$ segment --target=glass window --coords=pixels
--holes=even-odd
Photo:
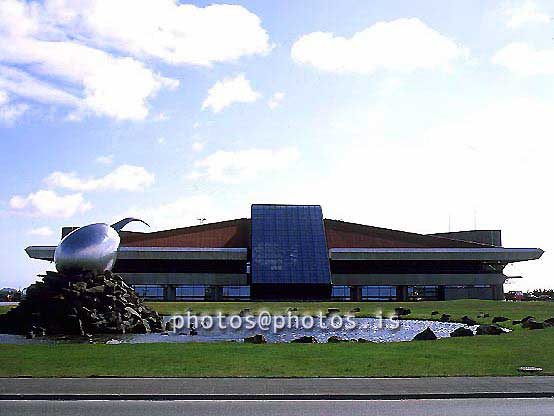
[[[396,286],[362,286],[362,300],[396,300]]]
[[[343,300],[350,300],[350,286],[333,286],[332,289],[332,298]]]
[[[330,273],[321,206],[256,205],[252,205],[252,262],[251,266],[252,278],[252,283],[299,283],[330,284]]]
[[[153,300],[163,300],[163,287],[159,285],[135,285],[134,288],[137,293],[139,297],[146,299]]]
[[[440,300],[439,286],[414,286],[412,287],[408,287],[408,300]]]
[[[222,289],[222,295],[225,300],[238,299],[250,299],[250,286],[224,286]]]
[[[207,285],[185,285],[176,287],[176,298],[180,300],[204,300],[206,296]]]

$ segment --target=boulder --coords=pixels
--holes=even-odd
[[[477,323],[476,321],[472,319],[467,316],[463,316],[461,319],[461,322],[466,325],[471,326],[476,325]]]
[[[510,319],[502,316],[495,316],[492,320],[493,325],[494,323],[505,322],[509,320]]]
[[[554,317],[544,320],[543,324],[545,328],[552,327],[554,327]]]
[[[327,339],[327,343],[334,343],[347,342],[348,340],[343,339],[337,336],[332,336]]]
[[[468,328],[462,327],[457,328],[457,329],[450,333],[450,337],[461,337],[474,336],[474,335],[473,331]]]
[[[437,337],[433,331],[428,327],[423,331],[415,335],[416,336],[412,339],[415,341],[426,340],[435,340],[438,338]]]
[[[291,340],[291,343],[317,343],[317,341],[315,337],[311,336],[301,336],[301,337]]]
[[[440,314],[439,313],[439,311],[432,311],[431,314],[433,316]]]
[[[440,318],[439,317],[439,321],[444,322],[449,322],[451,317],[449,314],[442,314]]]
[[[411,311],[412,310],[401,307],[398,307],[394,309],[395,311],[395,315],[398,316],[405,316],[411,314]]]
[[[522,323],[522,327],[525,328],[533,330],[538,329],[544,329],[544,323],[542,322],[538,322],[533,319],[530,319]]]
[[[260,334],[257,334],[252,336],[244,338],[244,343],[261,344],[265,344],[268,342],[267,341],[264,335]]]
[[[505,332],[503,330],[501,327],[493,324],[491,325],[480,325],[478,326],[476,331],[476,335],[499,335]]]
[[[360,308],[358,307],[356,307],[352,309],[351,308],[350,313],[358,313],[360,312]]]

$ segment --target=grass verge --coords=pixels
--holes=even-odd
[[[108,376],[198,376],[325,377],[357,376],[374,377],[470,376],[486,376],[517,375],[518,366],[539,366],[544,368],[543,374],[554,375],[554,329],[532,331],[518,331],[505,335],[445,339],[429,341],[372,344],[343,343],[339,344],[274,344],[258,345],[231,343],[84,345],[80,344],[50,345],[0,345],[0,376],[69,377]]]

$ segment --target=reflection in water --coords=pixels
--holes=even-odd
[[[390,321],[384,321],[374,318],[353,318],[356,327],[350,330],[345,326],[339,329],[332,329],[329,324],[325,330],[316,325],[312,329],[302,328],[284,328],[276,331],[270,330],[263,331],[258,327],[251,329],[231,329],[228,324],[226,329],[219,329],[216,324],[212,329],[206,329],[201,326],[197,328],[198,334],[194,336],[189,336],[189,326],[186,321],[181,331],[158,334],[135,334],[117,335],[109,334],[93,336],[91,340],[81,337],[44,337],[27,340],[24,336],[16,335],[0,334],[0,344],[37,344],[76,343],[104,343],[111,339],[116,339],[126,343],[150,343],[167,342],[171,343],[186,342],[207,342],[240,341],[246,337],[258,334],[263,334],[269,343],[284,343],[303,336],[312,336],[320,342],[326,342],[330,336],[336,336],[348,340],[361,338],[373,342],[391,342],[410,341],[418,333],[429,327],[440,338],[448,337],[451,332],[458,328],[468,326],[458,323],[449,323],[433,321],[407,320],[400,320],[398,328],[394,329]],[[170,318],[166,317],[166,321]]]

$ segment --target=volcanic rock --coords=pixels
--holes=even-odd
[[[291,343],[317,343],[317,339],[315,337],[311,336],[301,336],[301,337],[291,340]]]
[[[26,334],[31,332],[35,335],[52,334],[79,335],[105,333],[143,333],[162,330],[162,322],[158,314],[144,305],[134,290],[119,276],[108,271],[102,274],[87,273],[75,275],[64,275],[50,271],[40,277],[44,278],[27,288],[26,296],[17,307],[0,316],[0,333]]]
[[[260,334],[257,334],[252,336],[244,338],[244,343],[261,344],[265,344],[268,342],[267,341],[264,335]]]
[[[525,328],[533,330],[536,329],[544,329],[544,327],[545,327],[543,322],[538,322],[533,319],[529,319],[524,322],[522,322],[522,327]]]
[[[450,337],[461,337],[474,336],[474,333],[468,328],[462,327],[457,328],[457,329],[450,333]]]
[[[477,323],[476,321],[472,319],[467,316],[463,316],[461,319],[461,322],[466,325],[471,326],[476,325]]]
[[[496,316],[492,319],[492,323],[504,322],[509,320],[510,319],[502,316]]]
[[[327,339],[327,343],[334,343],[347,342],[348,340],[343,339],[337,336],[331,336]]]
[[[550,327],[554,327],[554,318],[549,318],[545,320],[544,321],[543,323],[545,328]]]
[[[406,309],[402,307],[399,307],[395,308],[395,315],[398,316],[405,316],[411,314],[411,310],[410,309]]]
[[[451,317],[449,314],[442,314],[440,318],[439,317],[439,321],[444,322],[449,322]]]
[[[482,325],[478,326],[476,331],[476,335],[499,335],[505,332],[503,330],[502,328],[498,326],[493,324],[494,325]]]
[[[423,331],[417,334],[413,339],[414,341],[425,340],[435,340],[438,338],[437,337],[433,331],[428,327]]]

